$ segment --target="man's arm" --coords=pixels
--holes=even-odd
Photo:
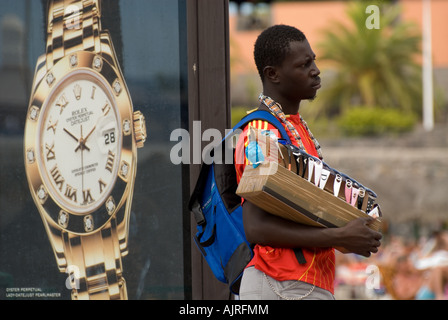
[[[287,247],[291,248],[302,247],[341,247],[353,253],[368,257],[372,253],[376,253],[380,245],[381,233],[374,231],[367,226],[374,218],[360,218],[349,222],[346,226],[338,228],[324,228],[314,227],[296,223],[271,214],[256,206],[249,201],[245,201],[243,205],[243,222],[247,240],[251,243],[255,244],[268,245],[272,247]]]

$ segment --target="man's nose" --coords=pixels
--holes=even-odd
[[[312,78],[313,77],[315,77],[320,75],[320,71],[315,62],[313,62],[313,67],[311,71]]]

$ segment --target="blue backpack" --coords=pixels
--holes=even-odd
[[[243,271],[254,255],[251,245],[246,239],[243,225],[241,199],[236,193],[237,181],[234,163],[226,164],[223,159],[219,159],[211,152],[213,159],[210,164],[203,163],[196,185],[189,202],[189,209],[194,215],[197,225],[197,232],[193,239],[206,260],[216,278],[220,281],[229,285],[230,291],[234,294],[239,294],[239,287]],[[226,154],[225,148],[233,148],[228,142],[235,134],[237,129],[242,129],[249,122],[253,120],[263,120],[268,122],[278,129],[282,138],[278,140],[283,144],[291,144],[289,137],[280,121],[270,112],[262,110],[257,110],[244,117],[221,142],[218,148],[222,148],[221,158]],[[235,150],[231,150],[232,155]]]

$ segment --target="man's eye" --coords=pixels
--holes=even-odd
[[[313,62],[316,61],[316,58],[311,59],[313,60],[308,60],[307,62],[300,66],[303,67],[310,67]]]
[[[309,61],[307,62],[300,67],[309,67],[311,65],[312,61]]]

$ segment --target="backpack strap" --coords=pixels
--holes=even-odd
[[[232,131],[225,137],[223,141],[237,129],[243,128],[248,122],[255,120],[263,120],[268,122],[274,126],[281,134],[282,139],[278,139],[280,143],[283,139],[285,144],[291,144],[290,138],[281,122],[271,112],[264,110],[257,110],[250,113],[244,117],[234,126]]]

